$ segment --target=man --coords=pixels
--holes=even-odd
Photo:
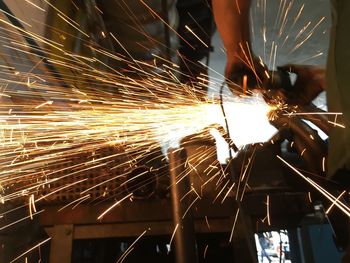
[[[309,104],[322,90],[326,90],[327,95],[328,112],[340,113],[335,120],[339,125],[334,125],[331,130],[329,136],[328,165],[328,179],[334,180],[343,188],[349,189],[350,185],[350,67],[350,28],[348,25],[348,19],[350,15],[350,1],[346,0],[332,0],[332,27],[327,67],[326,69],[314,66],[288,65],[284,67],[297,75],[297,79],[294,86],[294,92],[297,96],[294,100],[294,104]],[[246,53],[252,54],[250,50],[249,23],[249,16],[250,0],[245,1],[225,0],[213,0],[214,16],[225,47],[227,52],[227,62],[225,72],[225,77],[229,78],[237,73],[255,71],[257,77],[263,77],[262,70],[253,55],[247,57]],[[350,262],[350,249],[344,256],[343,262]]]
[[[332,0],[332,27],[328,57],[328,61],[326,70],[322,81],[322,74],[316,74],[320,73],[320,69],[315,70],[314,68],[302,66],[291,66],[291,71],[298,75],[299,80],[295,85],[297,89],[309,89],[320,84],[327,93],[327,98],[328,112],[342,113],[334,119],[336,123],[343,125],[341,128],[339,125],[332,126],[329,136],[328,163],[328,178],[338,183],[340,187],[349,190],[350,184],[350,51],[349,47],[350,39],[350,29],[348,25],[348,20],[350,13],[350,1],[346,0]],[[342,262],[350,262],[350,251],[348,235],[341,235],[342,247],[348,246]],[[345,224],[341,230],[344,234],[349,231]]]
[[[291,71],[296,72],[300,80],[296,84],[296,88],[303,88],[302,85],[307,89],[317,85],[323,85],[323,89],[327,91],[327,103],[329,112],[341,112],[335,122],[345,126],[345,129],[336,125],[333,126],[329,135],[328,177],[335,180],[345,187],[349,188],[350,184],[350,120],[350,50],[348,46],[350,39],[350,29],[348,26],[348,18],[350,14],[350,2],[346,0],[332,0],[332,27],[326,74],[326,81],[324,81],[325,74],[322,81],[322,75],[316,75],[314,69],[298,66],[292,66]]]

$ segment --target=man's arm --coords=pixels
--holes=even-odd
[[[249,17],[251,0],[212,0],[213,10],[215,21],[219,32],[223,41],[226,51],[227,59],[225,71],[225,77],[237,84],[241,85],[243,82],[243,76],[248,76],[248,87],[254,88],[264,81],[266,68],[252,52],[250,42],[250,28]],[[238,90],[238,92],[242,92],[242,90]]]
[[[240,44],[245,47],[246,43],[250,44],[249,16],[249,13],[251,1],[249,0],[212,0],[213,10],[215,21],[219,32],[223,41],[224,45],[226,49],[228,59],[231,58],[242,55],[242,51],[240,47]]]

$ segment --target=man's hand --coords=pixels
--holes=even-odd
[[[285,65],[278,68],[281,70],[287,71],[296,75],[296,80],[291,90],[283,90],[279,93],[288,104],[303,105],[309,104],[312,100],[316,98],[325,88],[325,68],[317,66],[305,65],[292,65]]]
[[[253,89],[259,88],[265,81],[268,75],[266,67],[263,62],[256,57],[251,57],[249,51],[238,55],[239,54],[231,55],[228,53],[227,57],[227,61],[225,71],[225,77],[228,84],[231,90],[239,95],[244,93]],[[244,83],[243,77],[246,77],[246,83]],[[243,86],[246,85],[246,87]]]

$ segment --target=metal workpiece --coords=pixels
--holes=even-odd
[[[289,115],[281,113],[274,119],[269,122],[279,130],[279,134],[283,136],[278,140],[281,142],[285,140],[289,141],[305,163],[306,168],[311,172],[320,175],[326,175],[326,167],[325,167],[327,155],[327,143],[320,137],[319,132],[303,120],[307,119],[302,115]],[[324,118],[320,115],[313,119],[309,118],[316,127],[321,127],[324,132],[328,131],[329,127],[327,118]]]

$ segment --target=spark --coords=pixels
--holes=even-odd
[[[32,211],[36,212],[37,211],[36,209],[34,197],[34,194],[31,194],[29,200],[29,207],[30,219],[33,220],[33,215]]]
[[[31,219],[32,221],[32,217],[37,215],[45,211],[44,209],[42,210],[41,210],[30,215],[24,217],[18,220],[12,222],[4,226],[0,227],[0,231],[1,231],[7,228],[17,224],[18,223],[23,221],[27,219]],[[3,215],[4,214],[0,215],[3,216]]]
[[[127,256],[136,248],[134,247],[131,248],[126,250],[122,256],[117,262],[118,263],[118,262],[122,263]]]
[[[5,11],[1,9],[0,10],[0,11],[11,17],[16,19],[22,23],[29,27],[31,27],[33,26],[28,23],[16,17]]]
[[[205,260],[207,252],[208,248],[209,245],[207,244],[204,250],[203,257]]]
[[[77,203],[81,201],[83,201],[89,198],[90,198],[90,194],[83,196],[65,205],[59,209],[58,208],[58,212],[62,211],[63,210],[71,205],[75,203]]]
[[[299,61],[300,64],[305,64],[305,62],[310,60],[324,55],[324,52],[318,52],[318,53],[312,56],[308,57],[306,57],[306,58]]]
[[[179,226],[179,224],[177,223],[172,234],[171,238],[169,242],[169,246],[171,247],[173,240],[175,236],[177,230]]]
[[[235,215],[235,216],[233,225],[231,231],[229,239],[229,242],[232,242],[233,235],[237,221],[239,212],[240,210],[238,207]]]
[[[122,262],[123,262],[129,253],[134,249],[134,245],[146,234],[148,230],[146,230],[142,232],[135,240],[128,248],[118,260],[117,263]]]
[[[221,194],[225,189],[226,187],[229,183],[229,181],[227,181],[218,194],[217,194],[212,203],[216,203],[215,202]]]
[[[199,40],[207,49],[208,47],[208,45],[196,34],[194,33],[196,32],[192,32],[194,31],[186,25],[185,24],[185,28]]]
[[[336,202],[339,202],[340,198],[348,191],[344,190],[334,201],[330,206],[325,212],[326,215],[328,215],[331,210],[334,206]]]
[[[349,217],[350,217],[350,208],[348,208],[345,204],[341,202],[335,197],[327,191],[322,187],[312,180],[304,175],[300,172],[294,167],[282,158],[281,157],[277,155],[278,160],[279,159],[286,165],[290,168],[297,174],[307,182],[311,185],[318,191],[326,198],[330,201],[336,206],[345,214]]]
[[[28,0],[25,0],[27,3],[42,11],[45,12],[46,10],[37,5],[32,2]]]
[[[304,152],[305,154],[306,149],[305,147],[301,152],[300,155],[303,156]]]
[[[300,18],[302,13],[304,9],[305,4],[302,4],[302,5],[298,12],[297,16],[295,16],[293,23],[291,27],[291,29],[294,27],[296,23],[299,19]]]
[[[312,203],[311,192],[308,192],[308,198],[310,203]]]
[[[270,226],[271,225],[270,218],[270,197],[268,194],[266,197],[266,211],[267,215],[266,216],[268,225]]]
[[[188,212],[189,210],[190,212],[190,208],[194,205],[196,201],[200,199],[200,198],[201,197],[197,196],[188,207],[185,211],[182,217],[182,219],[184,219]]]
[[[47,101],[35,107],[35,109],[38,109],[46,105],[52,105],[53,103],[53,101]]]
[[[210,226],[209,221],[207,216],[205,216],[205,220],[208,228],[210,231]]]
[[[238,0],[236,0],[235,3],[237,8],[238,14],[242,15],[241,14],[241,12]]]
[[[137,65],[141,68],[137,63],[137,62],[130,53],[118,39],[111,31],[110,34],[114,40],[118,43],[118,45],[122,47],[122,48],[128,55],[136,64]]]
[[[74,209],[79,205],[85,201],[90,198],[90,195],[87,195],[82,198],[78,198],[78,200],[76,200],[76,204],[72,207],[72,211]]]
[[[322,160],[322,171],[325,172],[326,170],[325,165],[326,157],[323,157]]]
[[[328,123],[329,123],[337,127],[344,128],[345,128],[345,125],[337,123],[337,122],[328,121]]]
[[[319,25],[324,21],[325,17],[322,17],[316,24],[309,32],[307,36],[294,47],[290,52],[291,53],[293,52],[302,46],[314,33],[314,32]],[[301,34],[305,33],[304,32],[311,23],[310,21],[305,28],[298,34],[296,38],[298,38]]]
[[[192,193],[190,192],[193,192],[199,197],[198,193],[196,192],[194,187],[191,185],[191,188],[180,200],[181,203],[186,197],[187,196],[190,194]]]
[[[344,113],[338,112],[292,112],[288,113],[284,113],[283,115],[293,116],[302,115],[341,115]]]
[[[232,184],[232,185],[227,191],[221,202],[222,205],[230,193],[233,189],[235,185],[235,183]]]
[[[12,263],[16,261],[25,255],[37,248],[51,240],[51,237],[48,238],[40,242],[36,245],[24,252],[22,254],[15,258],[11,261],[9,262]]]
[[[106,210],[100,215],[96,218],[99,220],[100,220],[110,211],[116,206],[119,205],[119,204],[133,195],[133,193],[131,193],[127,195],[120,200],[119,200],[116,202]]]

